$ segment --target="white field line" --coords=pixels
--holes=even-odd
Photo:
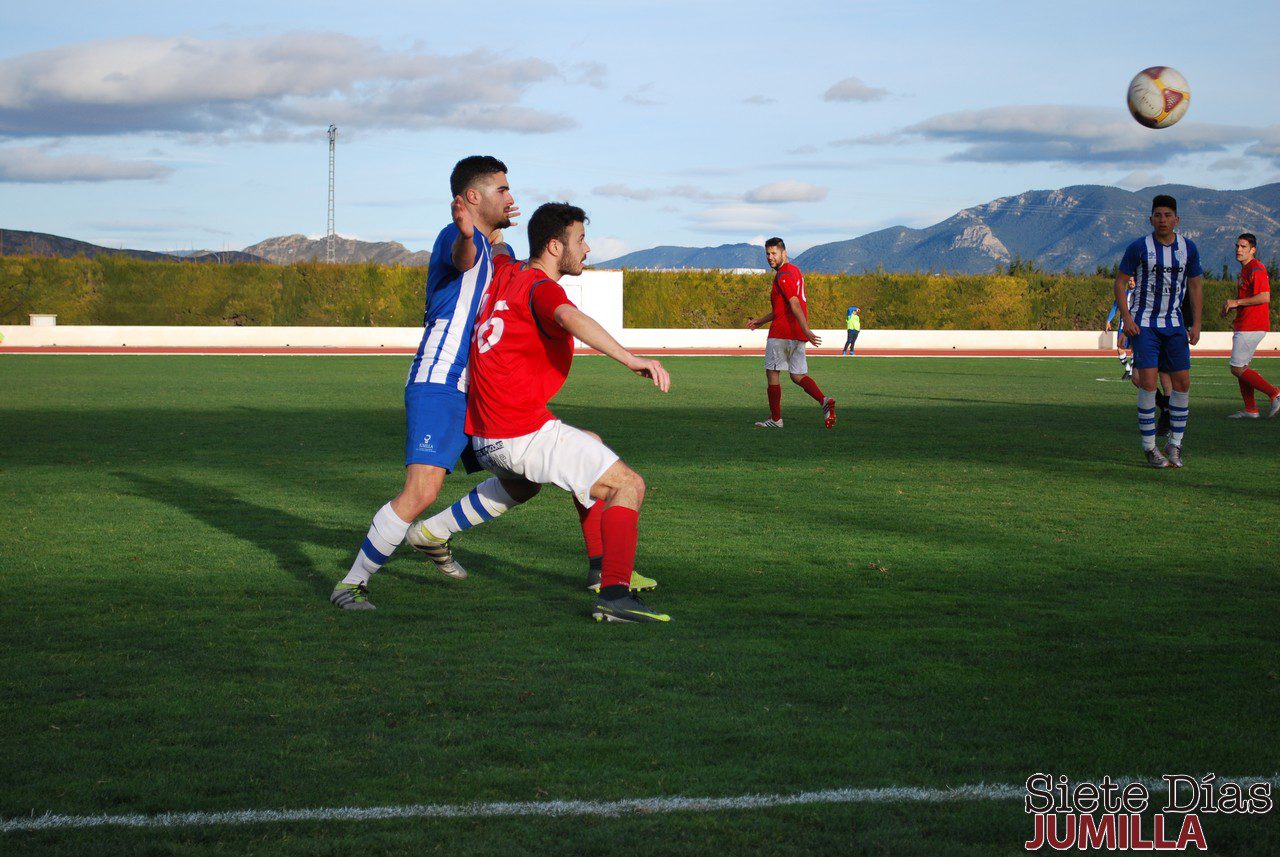
[[[914,787],[846,788],[786,794],[746,795],[734,797],[661,797],[600,801],[566,800],[534,802],[512,802],[324,808],[285,810],[241,810],[237,811],[83,816],[48,814],[0,821],[0,833],[87,829],[104,827],[157,828],[233,826],[274,823],[329,821],[370,821],[396,819],[456,819],[494,817],[542,817],[611,816],[680,812],[713,812],[810,805],[897,803],[945,803],[1019,800],[1027,795],[1024,785],[977,784],[944,788]],[[1164,781],[1152,778],[1113,778],[1120,786],[1139,781],[1151,791],[1153,807],[1164,793]],[[1269,777],[1219,777],[1218,783],[1228,780],[1242,784],[1264,782],[1280,787],[1280,774]]]

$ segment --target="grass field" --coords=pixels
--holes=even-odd
[[[567,496],[554,490],[461,539],[456,552],[473,577],[452,582],[403,551],[372,582],[376,613],[338,612],[327,601],[376,510],[399,489],[406,358],[0,356],[0,656],[7,679],[0,705],[0,821],[50,812],[71,815],[772,795],[853,787],[1019,785],[1036,770],[1088,779],[1175,773],[1274,776],[1280,769],[1280,454],[1280,421],[1225,421],[1240,402],[1223,360],[1196,361],[1183,471],[1142,467],[1132,387],[1119,381],[1115,360],[813,359],[812,376],[840,402],[838,427],[823,431],[817,405],[787,384],[782,432],[751,429],[766,413],[758,358],[670,358],[674,389],[665,397],[604,358],[580,358],[555,410],[566,421],[597,431],[649,481],[638,566],[661,582],[649,603],[675,617],[665,627],[592,623],[577,521]],[[0,832],[2,853],[1019,853],[1033,828],[1018,799],[825,804],[744,810],[624,812],[614,816],[425,818]],[[1220,853],[1280,853],[1280,823],[1270,816],[1201,816],[1211,849]],[[445,483],[448,503],[477,481],[461,475]],[[1280,377],[1280,359],[1255,366]]]

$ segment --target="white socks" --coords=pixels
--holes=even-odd
[[[373,519],[371,526],[349,573],[343,580],[343,584],[366,584],[371,576],[387,561],[396,548],[404,539],[410,524],[399,518],[388,503],[378,510]]]
[[[458,533],[499,516],[518,504],[507,492],[497,477],[491,477],[478,485],[464,497],[445,510],[422,522],[422,528],[438,539],[445,540]]]

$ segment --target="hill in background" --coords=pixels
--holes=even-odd
[[[1234,276],[1234,241],[1245,230],[1258,235],[1262,260],[1274,258],[1280,247],[1280,183],[1239,191],[1217,191],[1181,185],[1163,185],[1132,192],[1110,186],[1082,185],[1059,189],[1030,191],[969,208],[924,230],[896,226],[847,240],[815,246],[792,258],[803,270],[824,273],[859,273],[880,268],[888,272],[935,271],[982,273],[1004,268],[1017,259],[1032,262],[1046,271],[1090,272],[1117,264],[1127,243],[1149,232],[1149,205],[1154,194],[1169,193],[1179,199],[1180,232],[1197,243],[1205,268],[1220,277],[1223,263]],[[677,267],[733,268],[762,266],[764,248],[747,245],[726,245],[714,248],[659,248],[631,253],[595,266],[658,269]]]
[[[106,247],[50,234],[17,230],[0,229],[0,255],[15,255],[66,258],[81,256],[93,258],[103,255],[119,255],[151,261],[181,261],[222,263],[251,262],[259,263],[265,261],[262,257],[241,251],[199,251],[177,254]]]
[[[1246,190],[1218,191],[1182,185],[1162,185],[1133,192],[1109,186],[1081,185],[1054,190],[1034,190],[967,208],[937,224],[920,230],[897,225],[851,239],[817,245],[792,258],[804,270],[817,273],[907,272],[927,271],[977,274],[1006,269],[1018,259],[1050,272],[1071,271],[1088,273],[1117,264],[1127,243],[1147,233],[1150,199],[1160,192],[1176,196],[1182,218],[1179,231],[1197,243],[1206,271],[1219,278],[1225,264],[1230,277],[1235,273],[1234,244],[1237,234],[1246,230],[1259,236],[1259,257],[1266,263],[1280,254],[1280,182]],[[267,261],[278,265],[325,260],[327,240],[296,234],[265,239],[240,251],[170,254],[109,248],[44,233],[0,229],[0,255],[77,256],[120,254],[142,259],[231,262]],[[744,243],[706,247],[660,246],[592,264],[595,268],[670,269],[765,269],[764,248]],[[398,242],[369,242],[338,236],[335,242],[335,262],[427,266],[430,251],[411,251]]]
[[[357,263],[394,264],[410,266],[426,266],[430,259],[430,251],[410,251],[403,245],[397,242],[367,242],[336,235],[335,242],[335,261],[341,263]],[[245,248],[245,252],[256,255],[276,264],[289,264],[305,261],[325,261],[327,242],[325,238],[311,239],[300,233],[267,239]]]

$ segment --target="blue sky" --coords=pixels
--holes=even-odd
[[[1135,189],[1162,181],[1238,189],[1280,180],[1280,78],[1271,37],[1280,32],[1280,4],[1249,1],[1209,13],[1201,3],[1078,2],[1074,4],[873,2],[576,2],[497,4],[267,2],[88,4],[6,4],[0,18],[0,225],[143,249],[238,248],[281,233],[323,234],[326,218],[327,124],[338,124],[337,232],[424,250],[448,217],[448,171],[466,153],[496,154],[509,165],[512,188],[526,215],[547,199],[569,199],[589,211],[593,260],[662,244],[704,246],[785,236],[792,251],[897,224],[926,226],[969,206],[1029,189],[1097,182]],[[1193,104],[1182,123],[1158,132],[1137,127],[1123,107],[1129,78],[1147,65],[1173,65],[1189,79]]]

